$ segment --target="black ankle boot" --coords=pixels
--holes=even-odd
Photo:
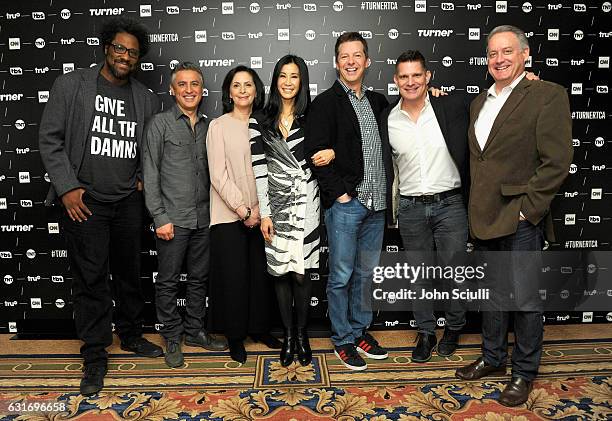
[[[280,353],[280,362],[283,367],[287,367],[293,362],[296,350],[295,328],[284,328],[284,338],[282,346]]]
[[[297,328],[297,342],[296,340],[298,360],[303,367],[310,364],[312,360],[312,353],[306,328]]]

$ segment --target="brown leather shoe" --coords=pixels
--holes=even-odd
[[[474,380],[479,379],[485,376],[493,374],[498,375],[504,375],[506,372],[506,367],[497,367],[490,365],[484,361],[483,357],[479,357],[479,358],[470,364],[466,366],[458,368],[455,373],[456,377],[466,380]]]
[[[507,385],[498,398],[498,402],[504,406],[513,407],[520,405],[526,402],[532,389],[532,382],[519,377],[512,377],[511,381]]]

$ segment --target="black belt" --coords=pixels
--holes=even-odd
[[[457,188],[443,192],[430,195],[409,196],[405,195],[400,195],[401,198],[413,200],[424,203],[434,203],[439,202],[447,198],[461,193],[461,188]]]

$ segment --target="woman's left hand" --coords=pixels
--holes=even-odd
[[[333,149],[327,149],[319,151],[312,156],[312,161],[315,166],[324,166],[329,164],[335,157],[335,153]]]

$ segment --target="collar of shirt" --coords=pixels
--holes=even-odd
[[[407,118],[411,121],[412,121],[412,119],[408,113],[402,109],[403,98],[401,98],[398,102],[398,103],[394,108],[393,112],[399,113]],[[431,104],[429,93],[427,93],[426,96],[423,107],[422,107],[420,115],[422,115],[424,111],[426,111]]]
[[[511,84],[507,86],[502,89],[499,95],[509,94],[518,84],[525,77],[526,73],[525,70],[521,75],[516,78]],[[491,96],[496,97],[498,96],[495,89],[495,84],[493,84],[488,90],[487,96]]]
[[[173,116],[174,114],[176,120],[180,119],[183,115],[184,116],[189,119],[189,117],[181,110],[179,106],[175,103],[173,106]],[[206,116],[202,111],[202,103],[200,103],[198,107],[197,114],[197,121],[198,123],[201,119],[206,117]]]
[[[340,79],[338,79],[338,81],[347,94],[351,94],[356,98],[361,100],[365,95],[365,94],[368,89],[368,87],[362,83],[361,86],[361,90],[362,94],[361,98],[357,96],[357,95],[356,91],[350,88]]]

